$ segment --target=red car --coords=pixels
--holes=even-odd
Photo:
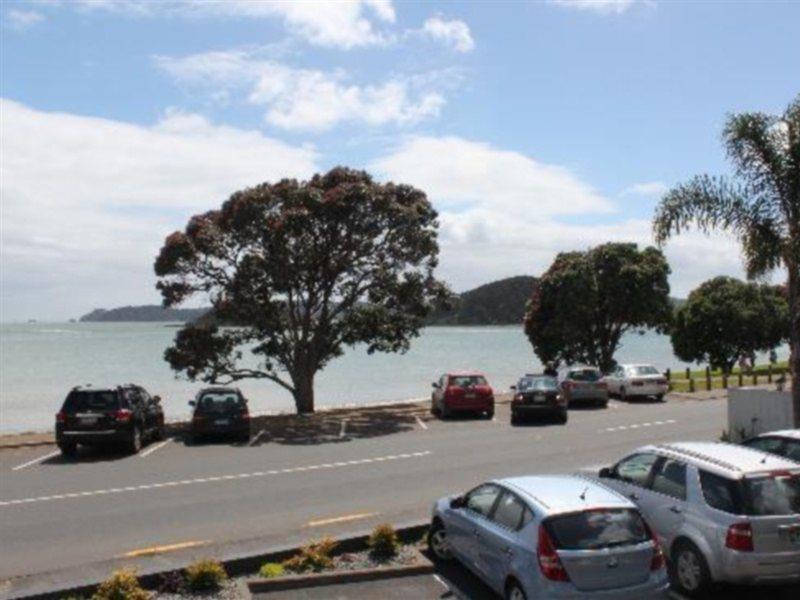
[[[457,412],[469,412],[481,414],[490,419],[494,417],[494,398],[493,391],[483,374],[474,372],[459,372],[442,375],[438,381],[432,384],[433,390],[431,398],[431,412],[441,418],[446,418]]]

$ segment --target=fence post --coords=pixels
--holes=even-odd
[[[758,375],[757,371],[753,371],[753,386],[758,385]]]
[[[771,362],[768,366],[767,373],[767,379],[768,383],[772,383],[773,379],[773,373],[772,369],[773,369]]]
[[[689,367],[686,367],[685,372],[685,379],[691,379],[691,372]]]
[[[727,389],[728,387],[728,376],[727,372],[723,372],[722,379],[722,383],[723,389]]]
[[[707,366],[705,370],[706,380],[706,387],[707,391],[711,391],[712,387],[711,375],[711,371],[709,366]]]
[[[670,382],[671,380],[671,369],[669,368],[667,368],[665,374],[667,381]]]
[[[740,369],[738,373],[738,387],[743,387],[743,373],[741,369]]]
[[[695,391],[695,382],[694,378],[689,377],[689,389],[690,393],[694,393]]]

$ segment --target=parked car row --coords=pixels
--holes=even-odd
[[[523,476],[485,482],[464,494],[442,498],[434,504],[428,542],[432,553],[440,561],[458,560],[505,598],[516,600],[569,597],[649,598],[663,594],[669,585],[665,564],[667,558],[679,591],[694,598],[703,595],[715,582],[800,584],[800,463],[745,446],[700,442],[652,445],[639,448],[608,467],[587,470],[575,475]],[[787,437],[798,440],[800,430]]]
[[[141,386],[134,384],[107,387],[77,386],[69,392],[55,419],[56,443],[64,456],[74,456],[79,445],[120,447],[130,453],[138,453],[146,442],[165,439],[165,418],[160,396],[152,396]],[[186,436],[187,441],[196,441],[205,436],[218,435],[231,435],[242,441],[250,439],[250,418],[247,401],[238,388],[214,387],[202,389],[189,404],[192,408],[192,416]]]

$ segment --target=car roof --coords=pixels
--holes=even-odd
[[[234,387],[225,387],[218,386],[214,387],[207,387],[202,389],[197,393],[200,395],[207,393],[240,393],[239,389]]]
[[[765,437],[778,437],[794,439],[800,439],[800,429],[790,429],[786,430],[782,430],[766,432],[759,434],[756,438]]]
[[[624,364],[620,364],[617,366],[625,368],[644,367],[654,367],[656,366],[651,363],[628,363]]]
[[[644,447],[643,451],[654,451],[659,454],[682,460],[718,474],[735,477],[772,471],[776,469],[787,469],[794,470],[798,468],[797,463],[785,458],[743,446],[719,442],[678,442]]]
[[[462,370],[460,371],[451,371],[444,374],[449,377],[456,376],[485,376],[483,372],[477,371]]]
[[[496,480],[497,483],[515,491],[540,508],[547,516],[596,508],[635,508],[635,505],[623,496],[601,484],[581,476],[569,475],[538,475],[514,477]]]

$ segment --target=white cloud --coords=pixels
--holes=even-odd
[[[646,182],[634,184],[628,187],[622,191],[622,195],[630,195],[652,197],[661,197],[669,191],[669,186],[662,182],[658,181]]]
[[[393,124],[404,125],[437,116],[445,101],[443,95],[432,87],[435,83],[423,77],[393,77],[377,85],[360,85],[352,83],[344,70],[328,71],[294,68],[272,60],[258,58],[252,51],[235,50],[197,54],[181,58],[155,57],[157,65],[180,81],[206,88],[211,87],[215,93],[235,91],[245,95],[250,103],[265,107],[265,119],[267,123],[289,130],[318,131],[328,129],[343,122],[357,122],[373,125]]]
[[[151,266],[166,233],[184,226],[189,215],[219,206],[232,192],[243,187],[288,176],[306,177],[316,170],[317,155],[313,149],[291,146],[253,131],[215,125],[198,115],[170,111],[154,126],[141,126],[110,120],[59,113],[42,112],[8,100],[0,100],[2,160],[0,230],[2,245],[2,319],[75,316],[92,307],[157,301]]]
[[[17,31],[22,31],[26,30],[40,22],[44,19],[43,15],[37,11],[27,10],[11,9],[5,13],[5,20],[8,26],[9,27]]]
[[[567,8],[586,11],[591,11],[606,14],[622,14],[631,8],[636,4],[641,4],[652,5],[652,0],[549,0],[550,3],[556,5]]]
[[[468,52],[474,49],[475,44],[471,34],[469,26],[464,22],[460,20],[445,20],[439,16],[435,16],[428,19],[424,22],[422,30],[425,34],[435,39],[443,42],[451,46],[458,51],[464,53]]]
[[[652,223],[646,219],[621,219],[609,224],[607,215],[614,206],[574,174],[559,166],[543,164],[521,153],[498,149],[486,144],[453,137],[442,138],[418,137],[409,139],[389,154],[373,162],[370,167],[384,178],[411,184],[425,190],[440,214],[441,257],[439,274],[457,290],[464,290],[500,278],[524,273],[538,275],[548,268],[558,252],[583,249],[609,241],[629,241],[652,246]],[[673,270],[671,281],[674,295],[684,295],[703,280],[718,274],[742,275],[739,247],[735,240],[722,235],[709,237],[690,231],[670,241],[665,250]],[[592,216],[603,221],[592,223],[568,222],[574,216]]]

